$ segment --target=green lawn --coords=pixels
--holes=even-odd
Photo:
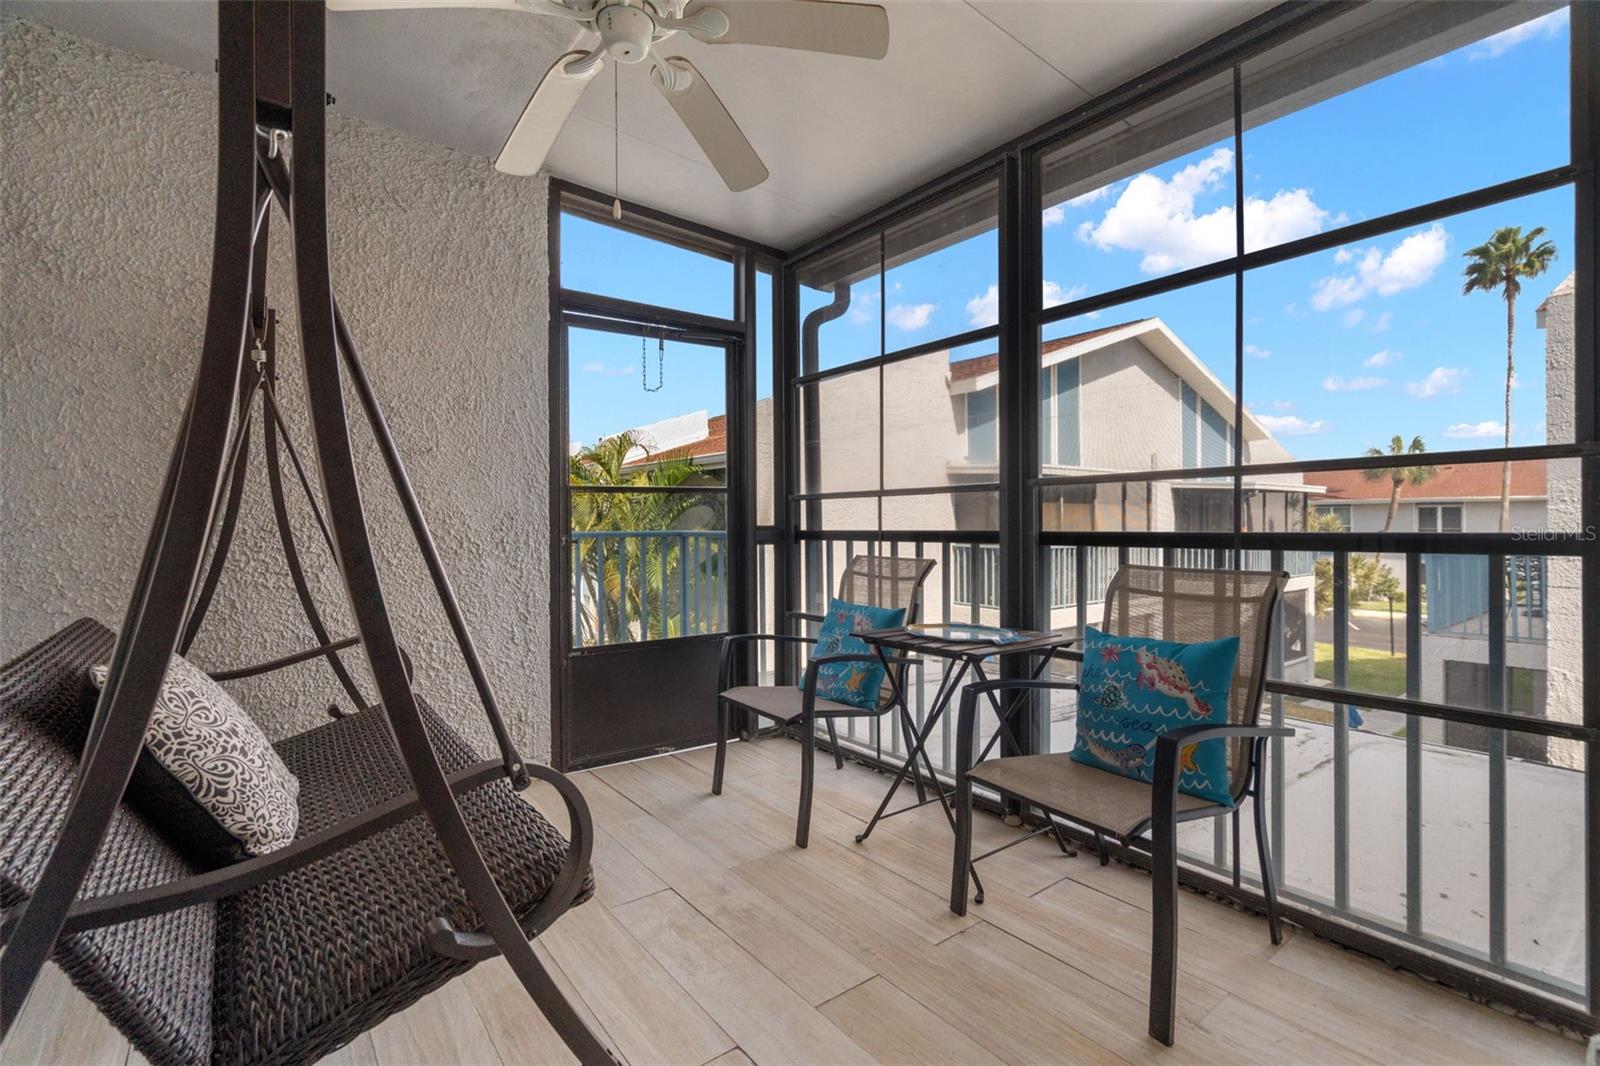
[[[1385,651],[1351,646],[1349,650],[1348,689],[1384,695],[1403,696],[1405,692],[1406,670],[1406,657],[1401,655],[1391,656]],[[1315,646],[1315,676],[1320,680],[1331,682],[1333,678],[1333,644],[1318,642]]]

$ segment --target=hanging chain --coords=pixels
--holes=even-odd
[[[613,87],[614,121],[614,199],[612,207],[613,220],[620,221],[622,217],[622,207],[620,197],[620,77],[621,63],[613,63],[614,70]]]
[[[664,345],[665,335],[664,330],[658,337],[658,362],[657,383],[652,387],[648,382],[647,355],[647,339],[645,334],[641,333],[641,385],[644,392],[649,393],[659,392],[664,387]]]

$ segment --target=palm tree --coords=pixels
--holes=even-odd
[[[612,489],[690,488],[700,473],[690,459],[670,456],[654,460],[638,434],[629,430],[578,450],[569,459],[570,500],[570,520],[573,533],[643,533],[681,529],[690,510],[706,505],[706,497],[693,492],[617,492]],[[625,633],[636,624],[639,639],[676,635],[684,605],[671,603],[682,564],[680,542],[671,538],[577,538],[574,580],[579,583],[583,613],[576,621],[587,644],[604,632],[612,639],[633,639]],[[712,570],[720,568],[720,560],[708,556],[701,565]],[[702,522],[689,522],[693,529],[711,528]]]
[[[1496,230],[1489,241],[1463,253],[1470,261],[1464,270],[1463,295],[1477,291],[1501,293],[1506,305],[1506,357],[1504,446],[1510,448],[1512,421],[1512,393],[1514,378],[1515,301],[1520,292],[1522,279],[1535,277],[1545,272],[1558,253],[1552,241],[1538,239],[1546,232],[1541,225],[1524,234],[1521,227],[1502,227]],[[1499,527],[1501,532],[1509,531],[1511,470],[1509,462],[1504,462],[1502,472]]]
[[[1383,530],[1385,534],[1389,533],[1398,510],[1402,490],[1406,485],[1419,486],[1432,479],[1438,472],[1437,466],[1422,464],[1364,469],[1363,476],[1370,481],[1390,480],[1391,486],[1391,495]],[[1376,447],[1369,447],[1365,454],[1369,456],[1390,456],[1419,455],[1425,453],[1426,447],[1423,438],[1415,435],[1408,445],[1401,435],[1395,435],[1391,440],[1387,451]],[[1381,552],[1374,558],[1381,563]]]

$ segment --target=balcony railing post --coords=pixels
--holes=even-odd
[[[1406,715],[1406,922],[1408,934],[1421,936],[1423,913],[1422,874],[1422,825],[1423,803],[1421,718],[1416,715]],[[1415,551],[1406,554],[1406,695],[1408,699],[1420,699],[1422,656],[1422,557]]]
[[[1506,769],[1506,732],[1502,729],[1491,729],[1488,736],[1489,756],[1489,955],[1492,963],[1503,964],[1506,959]],[[1507,710],[1506,621],[1508,610],[1505,582],[1507,558],[1501,554],[1489,557],[1488,667],[1489,681],[1488,703],[1491,710]],[[1509,612],[1516,613],[1513,602]]]
[[[1348,820],[1349,798],[1349,766],[1348,707],[1344,704],[1335,704],[1333,725],[1334,743],[1334,826],[1333,845],[1335,906],[1343,911],[1349,908],[1349,833]],[[1333,670],[1334,686],[1348,689],[1349,621],[1348,584],[1348,552],[1340,551],[1333,556],[1333,643],[1334,655]]]
[[[1284,836],[1285,742],[1283,737],[1277,736],[1269,741],[1270,756],[1269,781],[1270,802],[1268,808],[1271,858],[1277,883],[1282,884],[1284,880]],[[1282,612],[1271,637],[1271,676],[1281,678],[1284,670],[1285,650],[1285,628]],[[1270,724],[1276,728],[1284,726],[1284,703],[1282,694],[1274,693],[1270,695]],[[1284,552],[1280,549],[1272,549],[1269,565],[1270,569],[1282,571],[1284,564]],[[1311,595],[1310,612],[1314,620],[1315,610],[1315,588]],[[1259,788],[1254,802],[1260,803],[1264,798]]]

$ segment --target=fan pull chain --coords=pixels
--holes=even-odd
[[[620,108],[619,104],[621,63],[614,63],[613,93],[614,113],[614,199],[612,207],[612,218],[619,222],[622,218],[622,207],[620,197]]]
[[[648,384],[647,355],[647,340],[645,335],[641,333],[641,386],[644,392],[649,393],[659,392],[664,386],[664,331],[658,338],[658,364],[657,383],[653,387]]]

